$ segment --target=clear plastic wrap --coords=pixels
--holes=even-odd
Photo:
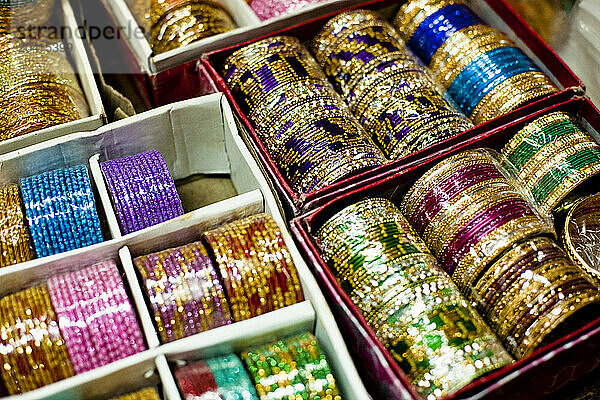
[[[564,247],[572,261],[579,265],[597,279],[600,279],[600,193],[598,193],[581,199],[571,208],[567,216],[562,236]]]

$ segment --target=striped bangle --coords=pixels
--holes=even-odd
[[[101,163],[100,166],[104,175],[119,224],[123,234],[129,234],[177,217],[183,214],[183,208],[172,177],[165,161],[158,151],[153,150],[135,155]]]
[[[238,356],[233,354],[198,362],[176,369],[174,373],[177,383],[184,398],[212,398],[211,395],[216,398],[231,399],[258,400],[258,397],[252,381]]]
[[[17,185],[9,185],[0,188],[0,267],[8,266],[33,259],[35,254],[25,219],[22,200],[19,194],[19,189]]]
[[[32,177],[21,179],[21,187],[26,213],[33,242],[37,255],[43,257],[68,251],[99,243],[103,240],[100,222],[97,212],[91,185],[86,167],[82,165],[73,168],[56,170]]]
[[[37,286],[0,299],[0,343],[5,350],[0,353],[0,358],[2,365],[1,373],[6,387],[11,395],[27,392],[72,376],[74,372],[67,351],[64,340],[59,329],[58,319],[53,310],[49,294],[44,286]]]
[[[114,261],[107,261],[78,271],[51,278],[47,282],[48,289],[59,323],[60,330],[64,338],[75,373],[79,374],[102,366],[145,350],[145,346],[142,333],[136,318],[136,314],[128,298],[124,284]]]
[[[204,246],[200,242],[190,244],[139,257],[134,260],[134,264],[141,275],[154,316],[160,338],[164,342],[168,342],[221,326],[232,323],[230,311],[221,282]]]

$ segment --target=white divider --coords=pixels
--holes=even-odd
[[[68,0],[62,0],[56,6],[61,8],[60,16],[63,24],[72,35],[64,38],[65,51],[69,54],[87,102],[90,109],[90,115],[78,120],[43,129],[21,136],[0,142],[0,155],[40,143],[44,141],[76,132],[92,131],[102,126],[106,118],[99,91],[95,81],[90,63],[82,41],[78,34],[78,27],[73,10]]]
[[[280,211],[280,206],[271,191],[268,183],[237,132],[232,113],[222,94],[214,94],[160,108],[102,128],[95,132],[74,134],[0,157],[1,170],[0,183],[17,182],[21,177],[84,163],[91,158],[93,180],[100,191],[103,181],[97,161],[122,157],[155,148],[162,153],[170,169],[178,178],[210,170],[218,172],[227,169],[240,195],[193,211],[170,221],[89,247],[0,269],[0,295],[6,295],[42,281],[56,274],[77,270],[107,259],[117,260],[122,270],[150,350],[87,373],[70,378],[30,393],[18,399],[98,399],[110,390],[121,393],[137,389],[132,383],[137,375],[128,373],[131,369],[141,373],[148,372],[154,363],[164,371],[166,362],[159,355],[167,355],[169,360],[209,357],[265,343],[302,330],[314,331],[326,352],[345,399],[369,399],[331,313],[318,285],[295,246]],[[298,272],[306,301],[256,318],[206,332],[161,346],[146,301],[132,262],[133,257],[197,241],[203,232],[244,217],[261,212],[269,213],[279,226]],[[112,207],[105,191],[97,204],[110,219]],[[165,382],[166,399],[176,399],[171,382]]]

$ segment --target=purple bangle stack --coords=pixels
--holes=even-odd
[[[123,234],[129,234],[177,217],[183,214],[183,208],[172,177],[163,158],[159,152],[154,150],[106,162],[100,164],[115,210],[117,218]]]
[[[168,342],[221,326],[233,323],[224,291],[217,274],[204,246],[200,242],[191,244],[139,257],[133,261],[143,279],[143,283],[146,289],[160,337],[163,342]]]
[[[402,212],[461,289],[468,293],[476,280],[502,252],[521,241],[539,234],[554,235],[553,227],[537,215],[529,204],[499,170],[491,154],[483,150],[473,150],[464,152],[449,158],[435,166],[414,184],[404,199],[402,205]]]
[[[74,371],[78,374],[94,369],[145,350],[145,346],[141,330],[138,324],[135,312],[128,298],[125,287],[115,263],[110,260],[81,270],[49,279],[47,284],[52,303],[58,319],[60,330],[65,342]]]

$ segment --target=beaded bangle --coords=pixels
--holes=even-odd
[[[205,233],[202,237],[210,247],[216,259],[228,297],[234,321],[241,321],[300,302],[304,299],[296,270],[288,250],[281,236],[281,232],[274,221],[267,214],[259,214],[232,223]]]
[[[184,398],[197,397],[208,398],[214,395],[219,398],[232,399],[259,400],[253,384],[240,359],[234,354],[224,356],[194,363],[183,367],[177,368],[174,373],[178,385]]]
[[[110,261],[91,266],[83,270],[51,278],[47,281],[48,291],[58,319],[60,330],[65,342],[74,371],[78,374],[94,369],[145,350],[145,345],[135,312],[129,300],[119,272],[114,262]]]
[[[142,276],[143,281],[154,316],[160,338],[164,342],[168,342],[221,326],[232,323],[229,307],[219,278],[204,246],[197,242],[188,245],[170,249],[140,257],[134,259],[134,264]]]
[[[51,171],[37,176],[21,179],[21,190],[34,246],[38,256],[43,257],[76,249],[102,242],[102,234],[99,218],[97,213],[90,180],[85,165],[71,168]]]
[[[172,177],[164,160],[158,151],[153,150],[132,156],[105,162],[100,164],[116,213],[123,234],[129,234],[183,215],[183,208]]]
[[[6,387],[10,394],[18,394],[33,390],[69,377],[73,375],[73,369],[68,357],[67,350],[59,329],[57,318],[52,308],[50,297],[45,287],[37,286],[0,299],[0,342],[5,350],[0,353],[0,357],[3,366],[1,372]]]
[[[261,399],[316,398],[325,398],[335,400],[341,400],[335,379],[330,369],[328,361],[316,338],[310,332],[301,335],[279,341],[273,344],[249,350],[242,353],[241,357],[254,381],[257,392]]]
[[[461,296],[457,287],[437,263],[423,242],[392,203],[384,199],[365,199],[344,209],[332,217],[316,232],[324,259],[335,274],[340,286],[350,297],[382,342],[394,357],[422,396],[438,398],[467,384],[473,379],[511,362],[511,358],[480,318]],[[446,375],[435,371],[445,370],[446,364],[448,368],[460,368],[461,373]]]
[[[35,255],[24,214],[22,201],[19,194],[18,186],[14,185],[0,187],[0,267],[8,266],[33,259]]]
[[[125,395],[112,398],[111,400],[160,400],[160,396],[155,388],[147,388],[136,392]]]

